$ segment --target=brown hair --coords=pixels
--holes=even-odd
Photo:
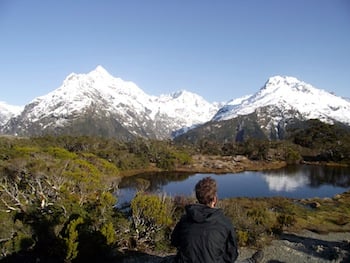
[[[205,177],[198,182],[195,187],[196,197],[199,203],[203,204],[208,205],[212,202],[213,202],[217,192],[217,188],[216,181],[210,177]]]

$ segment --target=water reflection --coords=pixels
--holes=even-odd
[[[166,172],[155,172],[151,173],[145,173],[129,177],[126,177],[122,179],[118,187],[122,189],[125,188],[132,188],[145,191],[154,192],[159,191],[164,186],[172,182],[178,182],[185,181],[191,176],[195,174],[191,173]]]
[[[275,191],[279,192],[283,191],[290,192],[294,191],[298,188],[303,187],[309,184],[309,180],[306,176],[300,175],[293,176],[283,175],[263,175],[263,177],[266,181],[268,183],[268,187],[270,191]]]
[[[338,193],[342,193],[350,188],[350,168],[338,167],[331,167],[304,165],[298,165],[296,166],[289,166],[281,169],[258,172],[246,172],[234,174],[226,174],[222,175],[212,174],[157,173],[142,174],[135,176],[123,178],[119,186],[120,190],[118,194],[118,198],[121,202],[130,200],[138,190],[142,190],[150,192],[164,192],[172,196],[179,195],[193,195],[193,188],[197,181],[207,176],[211,176],[218,181],[218,190],[219,198],[224,198],[241,196],[254,197],[283,196],[296,198],[321,197],[331,197]]]
[[[268,171],[263,172],[263,176],[268,184],[270,190],[277,191],[286,191],[288,192],[293,191],[299,188],[307,186],[311,188],[318,188],[323,185],[329,185],[337,187],[348,188],[350,187],[350,173],[349,168],[340,167],[336,167],[303,165],[297,166],[288,166],[284,168],[276,170]]]

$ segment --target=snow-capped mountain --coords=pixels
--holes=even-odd
[[[0,100],[0,127],[5,124],[8,120],[15,116],[19,115],[23,109],[23,107],[21,106],[16,106],[10,105],[5,102],[1,102]]]
[[[288,77],[276,76],[270,78],[262,88],[255,94],[236,99],[230,101],[217,112],[211,121],[199,126],[185,134],[180,136],[177,140],[196,141],[205,138],[214,138],[218,141],[242,141],[248,138],[253,137],[263,139],[281,139],[285,138],[288,125],[298,125],[298,123],[312,119],[318,119],[323,122],[331,124],[340,123],[350,126],[350,105],[349,101],[328,92],[316,88],[293,77]]]
[[[112,76],[103,67],[99,66],[88,74],[71,74],[66,78],[61,86],[46,95],[36,98],[24,107],[10,106],[4,103],[0,103],[0,134],[6,134],[32,136],[47,134],[94,135],[129,139],[135,136],[141,136],[147,138],[166,139],[188,133],[190,137],[203,137],[215,133],[212,137],[224,140],[228,138],[238,140],[248,134],[262,138],[278,139],[283,138],[286,126],[295,121],[302,121],[310,119],[317,119],[329,123],[342,123],[350,127],[350,104],[348,100],[314,87],[293,77],[285,77],[279,76],[271,77],[261,89],[255,94],[231,100],[223,106],[219,104],[206,102],[201,96],[184,90],[167,95],[155,96],[148,95],[133,82],[123,80]]]
[[[280,111],[280,117],[285,117],[285,114],[298,112],[302,115],[304,119],[317,119],[328,123],[341,122],[350,125],[350,105],[349,101],[328,92],[316,88],[311,85],[301,81],[293,77],[288,77],[276,76],[270,78],[263,87],[256,93],[250,96],[242,98],[241,100],[235,100],[226,104],[213,118],[214,121],[226,120],[234,118],[241,115],[246,115],[252,113],[260,108],[269,106]]]
[[[172,132],[181,128],[198,124],[210,120],[218,109],[218,105],[211,104],[198,95],[186,91],[182,91],[169,95],[163,95],[159,97],[148,95],[134,83],[113,77],[103,67],[99,66],[88,74],[70,74],[64,81],[62,86],[44,96],[36,98],[26,106],[20,115],[9,120],[2,128],[2,133],[8,134],[29,135],[72,133],[106,136],[113,136],[121,132],[126,139],[135,135],[150,138],[157,138],[162,139],[170,137]]]

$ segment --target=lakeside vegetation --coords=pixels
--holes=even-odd
[[[118,196],[115,195],[121,176],[149,170],[168,171],[187,171],[194,168],[202,169],[198,162],[206,160],[205,156],[218,156],[213,162],[224,161],[229,157],[242,156],[251,161],[241,169],[253,169],[270,163],[288,164],[306,162],[314,162],[326,164],[350,165],[350,134],[348,130],[316,121],[310,121],[307,127],[295,129],[287,141],[262,141],[250,139],[243,143],[218,143],[214,141],[204,140],[197,144],[178,144],[172,141],[162,141],[138,139],[133,141],[124,142],[106,138],[61,136],[57,137],[48,136],[35,138],[0,137],[0,218],[1,222],[0,233],[1,262],[18,262],[25,257],[28,262],[35,262],[38,258],[43,262],[82,262],[87,260],[99,262],[121,256],[125,250],[135,250],[156,253],[166,253],[175,251],[169,243],[169,236],[174,226],[184,211],[184,206],[194,200],[189,197],[171,197],[154,195],[141,192],[131,201],[130,210],[121,211],[115,208]],[[259,246],[283,231],[296,231],[307,229],[319,232],[338,231],[350,231],[350,191],[332,198],[320,199],[296,200],[284,198],[233,198],[220,201],[219,205],[233,221],[236,227],[240,245],[245,246]],[[206,167],[206,171],[225,172],[224,167]],[[197,159],[193,156],[203,156]]]

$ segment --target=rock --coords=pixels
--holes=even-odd
[[[232,159],[236,162],[241,162],[249,160],[248,159],[248,158],[242,155],[238,155],[236,156]]]
[[[317,201],[309,203],[309,206],[314,209],[318,208],[322,205],[318,202]]]

